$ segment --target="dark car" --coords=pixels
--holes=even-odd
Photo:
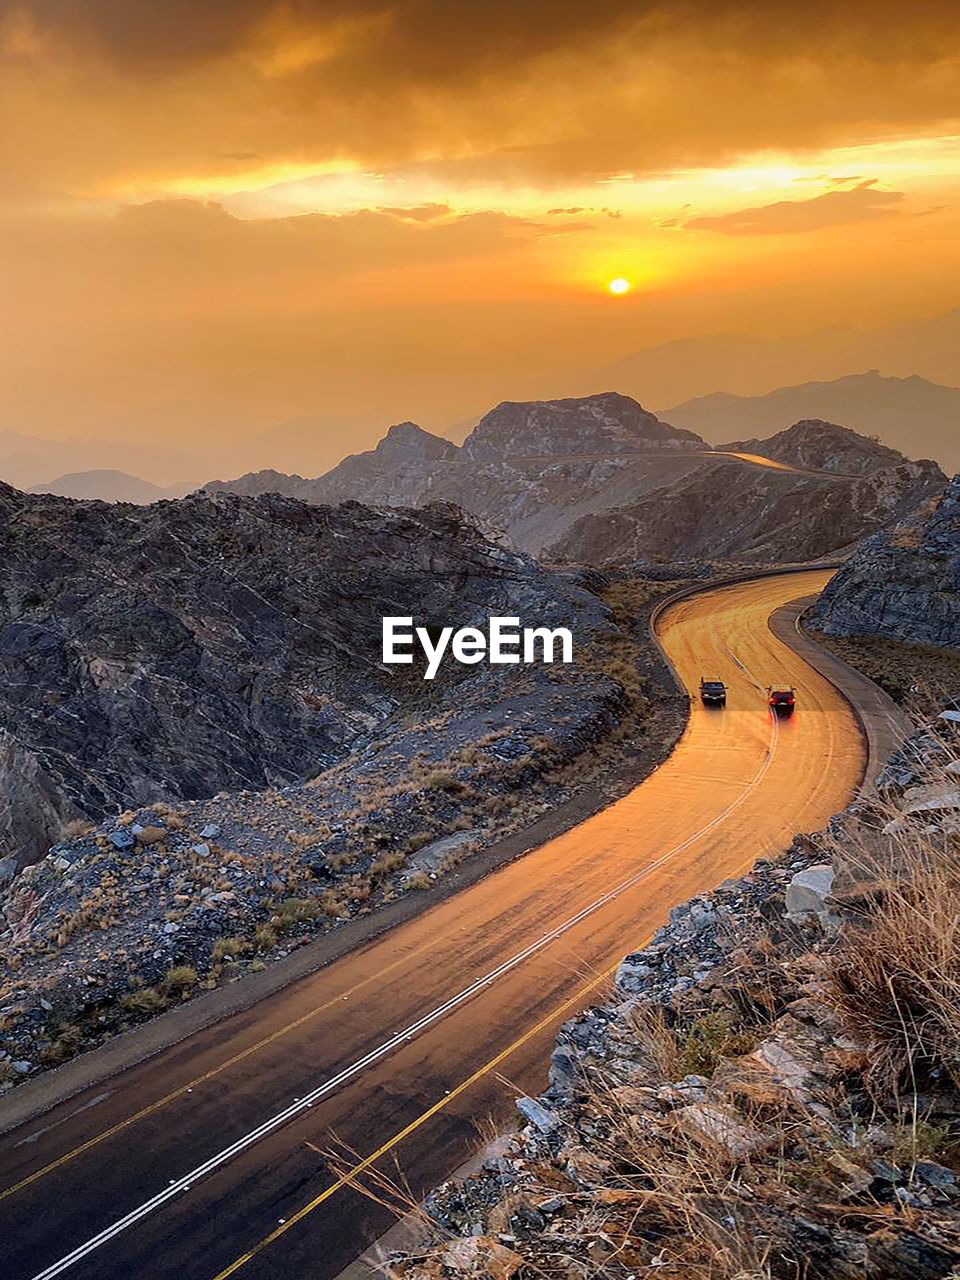
[[[722,680],[701,678],[700,685],[700,695],[704,704],[713,705],[725,705],[727,694],[726,686]]]
[[[792,712],[795,706],[796,700],[795,689],[791,686],[768,686],[768,704],[775,712],[788,714]]]

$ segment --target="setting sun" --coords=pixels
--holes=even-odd
[[[609,282],[607,287],[610,292],[614,294],[621,295],[629,292],[632,286],[630,281],[622,277],[617,277]]]

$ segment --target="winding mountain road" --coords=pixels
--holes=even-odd
[[[705,672],[728,681],[728,707],[711,711],[694,701],[687,731],[667,762],[630,794],[573,829],[305,979],[114,1076],[92,1085],[0,1137],[0,1270],[6,1280],[166,1280],[331,1278],[389,1224],[389,1214],[337,1179],[320,1154],[335,1135],[360,1163],[375,1158],[384,1169],[396,1158],[416,1194],[448,1175],[476,1145],[475,1120],[512,1110],[510,1082],[527,1092],[542,1088],[556,1026],[596,996],[619,957],[645,943],[676,903],[747,870],[755,859],[784,849],[797,831],[815,829],[848,803],[864,772],[865,750],[857,718],[838,690],[770,630],[769,619],[785,603],[823,588],[830,571],[811,571],[723,587],[677,602],[660,618],[661,643],[689,691]],[[798,711],[787,721],[769,716],[762,686],[782,678],[798,688]]]

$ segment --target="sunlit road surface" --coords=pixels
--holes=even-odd
[[[747,870],[756,858],[785,848],[796,831],[816,829],[848,802],[863,773],[864,751],[854,716],[836,691],[769,631],[766,620],[781,604],[820,589],[830,574],[816,571],[725,588],[678,603],[662,619],[662,641],[689,690],[706,674],[730,685],[727,709],[709,710],[695,701],[688,729],[670,759],[648,780],[613,806],[378,940],[251,1008],[56,1107],[0,1140],[0,1187],[17,1188],[0,1201],[0,1273],[8,1280],[65,1275],[81,1280],[225,1280],[225,1276],[331,1278],[390,1223],[390,1215],[341,1181],[310,1144],[327,1150],[333,1133],[362,1160],[379,1151],[381,1169],[398,1161],[415,1194],[435,1184],[469,1155],[476,1142],[475,1121],[512,1113],[511,1082],[526,1092],[542,1089],[556,1026],[602,993],[612,964],[648,939],[674,904]],[[792,719],[773,720],[761,687],[775,681],[795,684],[799,703]]]
[[[717,450],[713,456],[728,457],[769,469],[802,475],[811,474],[823,477],[849,481],[851,477],[842,473],[838,474],[801,468],[763,456],[746,452]]]

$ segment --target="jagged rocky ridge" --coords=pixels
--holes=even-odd
[[[945,477],[934,462],[901,462],[854,478],[822,478],[811,474],[749,466],[727,459],[712,460],[668,486],[657,488],[625,506],[580,517],[544,554],[559,561],[603,564],[646,557],[670,561],[686,556],[766,563],[797,562],[825,557],[844,549],[911,512],[941,488]]]
[[[960,475],[956,478],[922,510],[890,531],[881,532],[866,541],[833,579],[808,617],[810,627],[832,636],[881,636],[913,644],[960,650]]]
[[[704,449],[704,440],[694,432],[672,427],[647,410],[631,397],[614,392],[607,392],[594,396],[530,402],[503,402],[483,417],[463,445],[464,454],[475,461],[494,460],[513,455],[555,456],[598,453],[619,454],[652,447],[674,449]]]
[[[606,610],[589,590],[485,539],[452,507],[376,512],[352,503],[332,509],[277,496],[200,495],[143,508],[23,494],[4,485],[0,490],[0,869],[8,874],[40,853],[71,819],[101,819],[124,808],[212,797],[215,793],[295,783],[341,759],[358,740],[425,697],[419,669],[381,665],[381,615],[416,613],[421,622],[467,624],[493,612],[537,619],[535,624],[570,625],[582,635],[604,622]],[[490,693],[478,668],[458,668],[464,706],[474,705],[468,689]]]
[[[501,404],[484,417],[460,448],[408,422],[392,426],[376,448],[350,457],[316,480],[264,470],[227,483],[213,482],[207,487],[249,494],[277,491],[319,504],[355,499],[378,505],[417,504],[438,500],[453,501],[486,525],[504,531],[514,545],[535,553],[581,513],[611,505],[655,484],[665,483],[696,466],[707,446],[691,432],[677,430],[662,422],[630,398],[612,392],[575,399]]]
[[[591,563],[612,558],[682,558],[689,555],[757,562],[820,556],[850,544],[919,505],[945,479],[934,463],[910,463],[900,454],[842,427],[817,421],[802,422],[768,441],[747,441],[743,447],[806,473],[778,472],[730,458],[720,459],[699,437],[664,424],[629,397],[608,393],[569,400],[502,404],[485,416],[459,449],[408,422],[393,426],[375,450],[353,456],[316,480],[265,471],[208,487],[250,494],[277,490],[319,504],[353,498],[379,505],[452,500],[485,525],[503,530],[516,547]]]
[[[818,419],[803,419],[765,439],[752,438],[718,446],[718,449],[753,453],[790,465],[814,471],[823,471],[844,475],[865,475],[875,471],[897,466],[904,461],[904,455],[872,438],[837,424]]]
[[[454,1280],[463,1276],[632,1279],[648,1273],[672,1280],[711,1276],[787,1280],[944,1280],[960,1270],[960,1181],[955,1150],[960,1127],[960,1060],[933,1061],[919,1052],[911,1097],[885,1092],[874,1072],[886,1028],[850,1024],[836,996],[890,875],[905,874],[903,850],[914,837],[949,861],[956,858],[960,826],[956,722],[942,722],[908,741],[879,776],[877,796],[859,801],[819,836],[799,836],[781,861],[758,861],[749,874],[676,908],[650,945],[623,960],[611,996],[568,1022],[559,1032],[543,1095],[517,1099],[523,1129],[495,1144],[477,1174],[443,1185],[428,1198],[415,1244],[384,1259],[384,1271],[397,1280]],[[865,878],[861,849],[876,848],[881,879]]]

